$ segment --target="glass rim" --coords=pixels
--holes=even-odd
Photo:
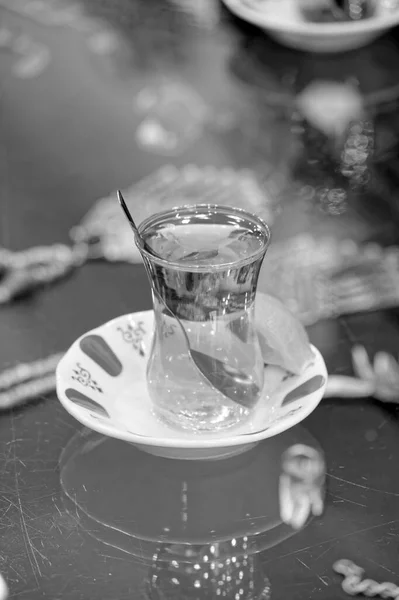
[[[152,263],[174,269],[189,272],[201,272],[225,270],[231,268],[238,268],[254,262],[260,257],[265,255],[271,240],[271,232],[269,226],[263,218],[256,214],[244,209],[227,205],[207,203],[195,203],[197,204],[180,205],[155,213],[145,219],[139,224],[138,229],[141,236],[155,222],[168,216],[172,216],[177,211],[184,211],[188,213],[199,212],[207,210],[219,214],[226,213],[240,216],[257,225],[263,230],[264,236],[263,246],[249,256],[232,261],[215,265],[185,265],[178,261],[173,261],[159,257],[144,248],[140,252]]]

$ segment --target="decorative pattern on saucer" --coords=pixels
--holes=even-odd
[[[138,352],[140,356],[145,356],[145,350],[143,340],[146,332],[142,321],[140,321],[135,327],[128,323],[125,328],[119,326],[118,330],[121,334],[124,341],[132,346],[134,350]]]
[[[73,403],[85,409],[90,411],[93,417],[97,418],[99,414],[99,416],[109,418],[108,413],[104,407],[90,398],[85,394],[82,393],[77,390],[70,388],[68,388],[65,393],[67,398]]]
[[[102,393],[103,391],[97,383],[92,377],[89,371],[83,367],[80,363],[77,363],[75,369],[73,369],[72,379],[76,381],[85,387],[88,387],[93,390]]]
[[[130,442],[151,453],[172,458],[198,459],[223,457],[238,453],[249,448],[262,439],[276,435],[300,422],[314,410],[323,396],[327,382],[327,371],[320,353],[314,348],[315,360],[300,376],[288,376],[285,371],[277,367],[265,366],[265,378],[267,387],[272,391],[266,402],[257,408],[249,420],[236,427],[213,433],[195,435],[188,431],[173,429],[158,419],[153,412],[146,381],[147,351],[151,344],[154,324],[153,310],[119,317],[84,335],[73,344],[58,364],[56,375],[58,397],[67,411],[84,425],[103,434]]]

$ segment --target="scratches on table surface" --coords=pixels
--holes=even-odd
[[[334,475],[330,473],[326,474],[331,478],[344,483],[372,492],[395,496],[395,497],[399,497],[399,493],[388,491],[383,490],[363,485]]]
[[[283,591],[295,585],[307,586],[307,592],[308,596],[335,598],[340,597],[340,580],[332,571],[332,566],[335,561],[344,558],[351,558],[360,566],[365,569],[366,575],[381,581],[391,581],[398,584],[399,576],[395,570],[397,552],[396,547],[396,542],[399,537],[398,519],[360,529],[356,529],[344,535],[329,538],[313,544],[300,547],[294,550],[281,554],[276,552],[269,557],[265,557],[264,566],[266,571],[271,573],[284,571],[285,575],[281,583]],[[386,548],[386,543],[376,540],[375,536],[369,536],[371,532],[394,527],[394,547]],[[331,586],[334,595],[326,595],[322,590]],[[277,594],[278,599],[285,596]],[[337,529],[336,523],[331,526]],[[381,558],[376,560],[373,556]]]
[[[0,441],[0,554],[2,558],[0,569],[8,578],[9,584],[15,583],[25,587],[27,582],[34,583],[36,589],[40,588],[42,578],[50,576],[53,569],[53,555],[60,551],[65,537],[66,521],[55,500],[59,493],[57,487],[58,456],[53,456],[45,452],[51,437],[46,438],[46,427],[41,426],[41,439],[35,437],[35,431],[29,426],[27,433],[22,426],[24,419],[22,413],[11,413],[8,422],[8,440]],[[49,490],[48,479],[49,473],[53,474],[53,490]],[[52,428],[57,435],[57,425],[48,423],[48,431]],[[68,534],[72,527],[68,526]]]
[[[328,587],[329,583],[322,577],[312,568],[299,558],[296,558],[297,561],[303,566],[310,571],[320,580],[322,584]]]
[[[0,571],[6,579],[13,598],[48,599],[102,600],[107,584],[110,597],[118,588],[118,598],[122,600],[134,597],[134,591],[145,573],[142,566],[132,569],[132,558],[128,556],[123,557],[101,545],[86,533],[76,515],[68,513],[64,505],[60,487],[58,462],[62,450],[80,426],[66,414],[58,403],[50,399],[46,404],[31,405],[28,409],[17,410],[0,418]],[[124,581],[124,589],[119,587]]]
[[[147,575],[145,567],[136,563],[131,556],[121,556],[111,548],[103,545],[86,532],[76,518],[65,510],[60,488],[58,461],[62,450],[79,427],[52,397],[45,401],[0,417],[0,571],[6,576],[13,598],[78,600],[83,599],[99,600],[104,597],[133,598],[135,589]],[[399,493],[396,458],[399,454],[399,436],[397,420],[379,404],[370,401],[345,403],[328,400],[304,424],[324,447],[328,467],[326,511],[322,518],[315,520],[302,532],[262,554],[262,567],[272,580],[273,600],[285,598],[288,592],[292,600],[303,600],[340,597],[340,579],[332,573],[332,565],[336,560],[347,557],[366,569],[367,575],[378,581],[389,579],[397,583],[396,562],[399,525],[397,506]],[[366,438],[364,433],[372,428],[379,433],[373,442]]]
[[[342,498],[342,497],[335,494],[330,493],[330,496],[337,499],[338,502],[346,502],[365,508],[367,508],[367,505],[363,504],[362,503],[347,499],[348,498]],[[333,502],[336,502],[334,499]]]
[[[37,558],[37,554],[43,559],[47,560],[45,556],[35,547],[29,534],[26,518],[22,506],[20,492],[18,471],[15,460],[16,456],[16,451],[15,447],[17,442],[15,434],[14,415],[11,415],[11,429],[13,438],[11,442],[14,456],[14,467],[15,489],[18,504],[20,523],[27,555],[35,580],[38,586],[38,575],[40,578],[42,574],[40,568]]]

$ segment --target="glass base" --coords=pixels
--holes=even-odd
[[[157,405],[153,407],[153,411],[157,418],[170,427],[186,431],[190,431],[195,433],[214,432],[225,430],[241,424],[247,420],[250,415],[250,411],[246,408],[237,404],[237,405],[228,406],[224,405],[219,407],[210,406],[192,410],[182,409],[171,410],[168,408]]]

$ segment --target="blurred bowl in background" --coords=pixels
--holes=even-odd
[[[226,6],[237,16],[265,30],[269,35],[285,45],[297,49],[316,52],[342,52],[359,48],[366,45],[399,23],[399,2],[377,2],[374,15],[366,19],[357,21],[317,22],[307,21],[301,12],[300,0],[223,0]]]

